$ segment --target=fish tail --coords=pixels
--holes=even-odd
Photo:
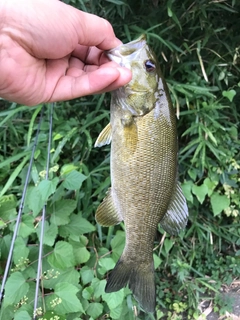
[[[106,286],[105,291],[108,293],[117,291],[124,287],[128,284],[129,287],[132,291],[134,296],[141,306],[145,312],[155,312],[156,300],[156,294],[154,274],[154,270],[153,261],[148,264],[146,262],[141,267],[141,264],[137,265],[131,261],[131,263],[128,262],[126,258],[121,257],[113,270],[110,275]]]

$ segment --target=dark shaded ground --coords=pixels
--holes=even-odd
[[[231,312],[230,311],[229,314],[227,312],[225,317],[223,316],[220,317],[220,315],[218,313],[212,312],[207,316],[207,320],[212,320],[225,319],[240,320],[240,292],[235,293],[231,292],[227,292],[229,293],[223,293],[223,297],[226,296],[228,302],[230,298],[233,302],[233,308]]]
[[[203,314],[205,314],[207,320],[226,320],[224,319],[233,320],[240,320],[240,281],[236,281],[231,285],[230,289],[226,287],[224,291],[221,293],[222,301],[222,305],[218,306],[224,310],[225,308],[230,311],[225,311],[225,315],[220,316],[217,312],[214,312],[214,310],[213,306],[209,306],[204,310]],[[232,310],[229,310],[229,306],[232,306]]]

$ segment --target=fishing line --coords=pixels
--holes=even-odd
[[[43,117],[44,109],[44,105],[41,110],[40,118],[39,121],[36,135],[32,150],[28,169],[24,186],[22,197],[20,202],[18,214],[12,240],[11,243],[9,252],[3,277],[0,292],[0,306],[1,306],[3,299],[5,286],[9,272],[12,260],[14,245],[18,232],[19,227],[21,220],[22,212],[24,207],[24,203],[30,176],[31,172],[34,155],[38,140],[41,125]]]
[[[36,288],[35,293],[34,306],[33,319],[36,320],[38,315],[37,314],[38,298],[38,294],[40,283],[42,267],[42,257],[43,249],[44,229],[44,225],[46,214],[46,202],[43,207],[42,213],[42,217],[41,230],[39,242],[39,247],[38,264],[37,269]],[[48,149],[47,151],[46,172],[46,174],[45,179],[48,180],[49,175],[50,155],[51,149],[52,133],[53,115],[54,103],[52,103],[51,106],[50,110],[49,129]]]

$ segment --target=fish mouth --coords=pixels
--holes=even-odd
[[[126,44],[123,44],[106,52],[107,57],[112,61],[116,62],[117,63],[121,66],[124,66],[123,61],[124,57],[126,59],[127,55],[129,57],[129,61],[130,60],[134,59],[134,56],[138,54],[139,50],[141,50],[146,44],[146,37],[145,35],[141,35],[139,38]]]

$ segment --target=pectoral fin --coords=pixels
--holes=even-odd
[[[106,196],[103,200],[101,204],[99,206],[96,212],[96,220],[100,225],[105,226],[112,226],[120,223],[123,219],[123,217],[118,212],[114,205],[111,192],[111,188],[109,188],[109,189]]]
[[[172,235],[177,235],[180,231],[180,230],[184,229],[187,223],[188,219],[188,208],[186,202],[186,200],[184,196],[179,182],[177,182],[174,194],[173,195],[167,211],[166,213],[160,222],[161,225],[163,229],[167,232]]]
[[[112,137],[112,130],[110,122],[102,131],[99,135],[95,143],[94,147],[100,147],[111,143]]]

